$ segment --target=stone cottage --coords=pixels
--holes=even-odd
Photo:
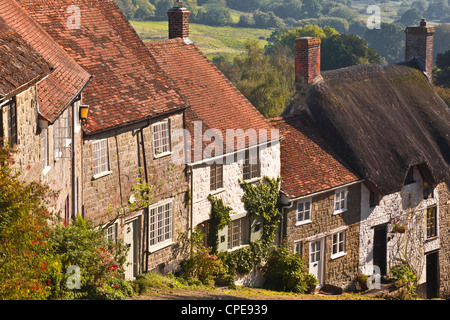
[[[239,184],[239,179],[254,182],[259,181],[265,176],[278,177],[280,173],[280,162],[279,139],[277,132],[257,110],[207,58],[189,38],[189,10],[178,5],[168,10],[169,24],[169,40],[150,42],[147,46],[158,63],[174,84],[180,94],[190,107],[185,114],[187,145],[185,157],[188,168],[188,180],[192,197],[189,210],[192,216],[190,220],[190,230],[203,223],[207,232],[211,209],[211,202],[206,198],[210,195],[223,200],[224,204],[232,208],[231,223],[220,234],[219,250],[233,250],[246,245],[254,238],[251,232],[251,222],[241,200],[243,191]]]
[[[51,190],[59,192],[57,198],[49,209],[67,223],[79,210],[81,205],[80,191],[81,187],[81,126],[79,114],[82,91],[89,81],[90,75],[82,68],[32,19],[25,13],[15,1],[0,0],[1,9],[0,16],[3,41],[1,63],[5,69],[2,78],[2,111],[0,115],[0,136],[4,136],[15,152],[15,166],[21,173],[21,177],[25,182],[38,181],[48,185]]]
[[[82,172],[79,182],[82,187],[80,213],[96,225],[107,229],[107,235],[111,238],[123,238],[129,248],[126,278],[132,278],[137,274],[157,268],[162,270],[171,268],[171,263],[179,258],[177,246],[178,238],[187,232],[187,221],[186,199],[187,187],[184,164],[173,165],[172,158],[175,143],[183,143],[183,136],[175,140],[174,131],[184,128],[184,111],[187,106],[117,6],[111,1],[51,1],[40,0],[36,1],[18,1],[22,6],[72,58],[93,77],[83,92],[83,103],[89,106],[89,114],[82,127],[83,140],[81,148]],[[124,214],[126,208],[139,201],[131,190],[141,182],[152,187],[150,206],[137,207]]]
[[[291,250],[301,255],[310,273],[314,274],[319,281],[318,287],[329,284],[347,289],[352,288],[358,271],[359,253],[359,229],[361,194],[361,180],[320,137],[304,111],[278,118],[272,119],[272,123],[280,130],[280,135],[284,137],[281,143],[281,195],[283,206],[282,236]]]
[[[317,39],[298,39],[295,44],[304,43],[295,50],[304,53],[296,55],[297,71],[297,90],[293,103],[285,110],[285,114],[302,111],[324,141],[364,181],[361,185],[361,212],[359,254],[359,272],[370,275],[375,272],[387,275],[390,268],[398,264],[408,264],[419,277],[419,295],[426,297],[445,297],[450,294],[449,269],[450,253],[448,231],[449,227],[450,139],[450,110],[433,89],[430,69],[434,29],[422,21],[420,26],[411,26],[406,29],[406,62],[387,66],[362,65],[324,72],[320,72]]]

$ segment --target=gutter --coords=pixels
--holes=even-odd
[[[288,201],[288,202],[292,202],[303,199],[307,198],[321,194],[331,191],[335,190],[349,186],[359,183],[361,183],[365,181],[365,179],[362,179],[355,181],[341,185],[334,187],[326,189],[312,193],[304,195],[294,198],[289,198],[286,193],[282,190],[280,190],[286,197]]]
[[[193,162],[186,163],[186,165],[193,167],[193,166],[201,164],[218,159],[233,155],[243,151],[255,148],[257,148],[264,145],[271,145],[275,142],[279,142],[284,138],[282,137],[275,139],[272,140],[259,143],[259,144],[248,147],[247,147],[231,152],[216,156],[205,159],[200,160]]]

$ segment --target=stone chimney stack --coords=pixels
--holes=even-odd
[[[405,60],[408,61],[414,58],[418,60],[420,69],[427,75],[430,82],[432,82],[433,53],[433,42],[435,30],[433,27],[427,26],[427,22],[423,19],[422,19],[419,26],[410,26],[405,29],[406,37]]]
[[[167,13],[168,17],[169,25],[169,39],[177,38],[181,38],[189,41],[189,19],[190,11],[182,6],[182,0],[177,0],[175,3],[173,8],[169,9]]]
[[[310,84],[316,77],[320,75],[320,48],[321,42],[320,38],[307,37],[303,37],[295,40],[295,80],[297,84],[303,79],[303,84]]]

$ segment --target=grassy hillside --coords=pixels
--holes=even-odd
[[[214,27],[200,24],[190,23],[190,39],[195,42],[198,47],[210,58],[217,54],[228,55],[235,55],[243,51],[246,39],[256,39],[263,46],[267,43],[266,38],[270,36],[272,30],[251,28],[238,28],[233,26],[219,27]],[[144,42],[163,40],[168,38],[168,25],[167,21],[129,21]]]

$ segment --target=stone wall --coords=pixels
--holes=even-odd
[[[309,245],[311,241],[315,241],[320,239],[324,239],[325,251],[323,256],[324,262],[323,283],[338,286],[344,289],[352,288],[358,271],[359,239],[359,222],[361,197],[360,190],[360,183],[348,186],[347,210],[338,214],[334,214],[334,207],[335,191],[325,192],[309,198],[311,202],[311,222],[303,224],[297,224],[297,208],[298,200],[294,202],[291,208],[285,212],[286,221],[284,227],[288,245],[294,252],[296,244],[299,240],[302,244],[302,256],[307,268],[309,265]],[[337,258],[332,258],[332,235],[345,230],[345,254]],[[305,201],[306,198],[298,201]]]
[[[53,200],[49,209],[55,213],[59,217],[63,218],[67,207],[69,211],[69,215],[73,215],[72,210],[72,158],[58,158],[55,156],[54,141],[54,124],[49,123],[41,118],[38,113],[37,94],[36,86],[32,86],[16,96],[17,118],[17,128],[18,144],[14,146],[15,154],[15,163],[14,168],[21,172],[21,178],[25,182],[37,181],[46,185],[52,190],[58,192],[57,198]],[[77,119],[77,113],[78,102],[76,102],[74,112],[73,105],[68,107],[70,121],[74,126],[72,115],[75,112],[75,139],[71,143],[75,143],[75,177],[81,178],[81,154],[80,150],[81,142],[81,128],[78,124]],[[42,142],[41,138],[43,129],[47,128],[48,136],[48,166],[44,168],[43,161]],[[7,133],[7,113],[6,108],[3,108],[3,128]],[[81,202],[80,196],[76,208],[80,208]]]
[[[440,240],[439,262],[440,270],[440,287],[439,294],[441,298],[446,298],[450,296],[450,226],[450,194],[449,187],[444,183],[440,183],[437,188],[438,194],[438,215],[439,219],[438,228],[438,232]]]
[[[172,154],[157,157],[154,153],[152,124],[162,120],[169,120],[171,132],[183,128],[183,114],[176,114],[165,119],[157,119],[149,123],[132,125],[122,129],[85,138],[83,144],[83,198],[84,214],[86,219],[93,221],[94,225],[101,225],[111,220],[110,212],[117,212],[114,210],[128,205],[132,187],[138,184],[139,173],[144,181],[147,175],[148,182],[154,189],[152,203],[156,203],[164,199],[173,198],[173,241],[177,240],[182,233],[186,234],[188,223],[186,197],[188,189],[185,174],[185,164],[179,164],[175,165],[172,159]],[[135,212],[130,215],[142,215],[141,222],[140,271],[144,272],[170,262],[172,258],[176,256],[174,245],[169,246],[153,252],[147,248],[147,220],[148,210],[144,209]],[[109,171],[100,177],[94,177],[92,162],[92,142],[107,138],[109,162]],[[123,235],[123,229],[124,221],[129,217],[125,217],[120,221],[117,235],[120,239]],[[177,141],[171,140],[172,149]]]

